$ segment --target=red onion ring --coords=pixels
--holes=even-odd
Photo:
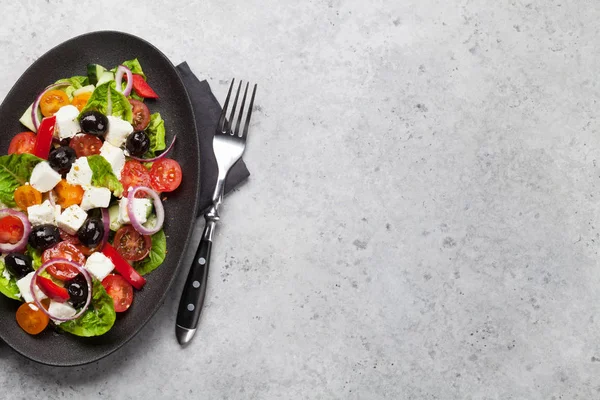
[[[48,199],[51,205],[54,207],[56,206],[56,202],[54,192],[53,190],[52,190],[48,192]]]
[[[26,215],[24,213],[11,209],[7,208],[0,210],[0,219],[6,216],[14,216],[18,218],[22,223],[24,228],[23,235],[19,241],[15,244],[7,243],[0,243],[0,253],[19,252],[24,250],[26,246],[28,241],[28,237],[31,231],[31,225]]]
[[[37,130],[41,121],[39,120],[38,110],[42,97],[47,91],[52,90],[57,88],[72,85],[68,82],[63,82],[61,83],[57,83],[47,86],[36,98],[33,104],[31,114],[33,124],[37,133]]]
[[[159,155],[153,158],[150,158],[146,159],[129,155],[128,157],[135,160],[142,162],[153,162],[163,158],[173,147],[176,140],[177,136],[175,135],[170,145]]]
[[[63,322],[79,318],[87,309],[91,301],[92,295],[92,279],[87,270],[81,266],[81,265],[63,258],[55,258],[45,263],[35,271],[30,284],[30,291],[36,305],[47,315],[54,320]],[[68,264],[78,270],[84,277],[88,286],[88,295],[85,303],[81,310],[72,317],[64,318],[54,316],[42,305],[40,299],[38,299],[35,288],[38,276],[50,266],[56,263]]]
[[[108,240],[110,229],[110,218],[108,210],[108,208],[103,208],[101,209],[102,219],[103,223],[104,233],[101,244],[100,245],[97,249],[98,251],[102,249],[107,242]]]
[[[120,92],[122,91],[123,95],[128,96],[130,95],[133,85],[133,79],[131,70],[123,65],[119,65],[117,69],[115,78],[116,84],[116,90]],[[124,90],[122,90],[122,80],[124,74],[127,78],[127,84]]]
[[[162,228],[164,221],[164,209],[159,196],[155,191],[150,188],[143,186],[136,186],[129,190],[128,198],[127,210],[130,221],[135,230],[144,235],[151,235],[157,232]],[[144,192],[149,194],[153,201],[157,219],[155,224],[153,227],[149,228],[144,227],[136,218],[134,211],[133,201],[137,192]]]

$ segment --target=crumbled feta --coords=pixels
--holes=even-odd
[[[125,157],[124,152],[120,148],[113,145],[107,141],[105,141],[102,146],[100,150],[100,155],[106,159],[110,164],[115,175],[120,179],[121,175],[125,162]]]
[[[114,268],[113,262],[101,252],[95,252],[90,255],[87,260],[84,267],[88,271],[97,279],[101,281],[109,274],[111,273]]]
[[[79,110],[75,106],[71,105],[61,107],[55,114],[56,118],[56,126],[55,137],[57,134],[59,139],[71,138],[81,131],[79,123],[77,119],[79,114]]]
[[[98,187],[91,187],[84,192],[83,198],[81,204],[81,208],[85,211],[95,208],[104,208],[108,207],[110,202],[111,196],[111,192],[108,188]]]
[[[33,296],[30,290],[30,286],[32,278],[33,278],[34,272],[31,272],[16,282],[21,294],[21,296],[25,302],[34,302]],[[38,288],[37,283],[34,287],[38,301],[48,297]]]
[[[52,206],[49,200],[45,200],[42,204],[30,206],[27,209],[28,218],[31,224],[34,226],[45,224],[56,224],[56,213],[55,206]]]
[[[83,224],[87,218],[87,214],[82,208],[77,205],[72,205],[64,210],[61,215],[57,219],[57,226],[69,234],[74,235]]]
[[[52,300],[51,300],[49,305],[48,312],[54,316],[60,318],[69,318],[75,315],[77,311],[70,305],[66,303],[62,303]],[[63,321],[58,321],[53,319],[54,324],[59,324]]]
[[[67,182],[74,185],[79,185],[86,189],[91,187],[91,182],[93,173],[90,167],[86,157],[80,157],[72,164],[71,168],[66,177]]]
[[[10,280],[11,278],[11,276],[7,268],[4,268],[2,271],[2,275],[6,280]]]
[[[152,202],[150,199],[142,198],[133,198],[133,210],[135,217],[138,222],[142,224],[146,222],[148,216],[152,210]],[[119,222],[122,224],[127,223],[131,223],[127,210],[128,200],[125,196],[119,202]]]
[[[30,179],[30,185],[37,190],[43,193],[52,190],[58,183],[61,179],[61,175],[50,167],[49,162],[43,161],[37,164],[32,171]]]
[[[133,133],[133,128],[130,123],[117,117],[111,116],[107,116],[109,122],[105,140],[117,147],[122,146],[125,142],[129,134]]]

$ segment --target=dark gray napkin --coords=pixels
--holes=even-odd
[[[179,74],[186,88],[191,101],[195,116],[200,148],[200,174],[201,182],[198,215],[204,212],[212,203],[212,197],[218,174],[218,169],[212,146],[212,142],[216,127],[222,108],[214,96],[207,81],[199,81],[190,69],[187,63],[183,62],[176,67]],[[230,170],[225,185],[225,193],[229,192],[250,175],[245,164],[241,158]]]

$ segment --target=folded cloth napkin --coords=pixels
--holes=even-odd
[[[213,139],[222,108],[213,94],[207,81],[200,81],[193,73],[185,61],[176,67],[190,98],[195,117],[200,149],[200,177],[201,181],[198,215],[203,213],[212,203],[212,197],[218,175],[218,168],[212,145]],[[229,192],[246,179],[250,174],[244,162],[241,158],[230,170],[225,183],[225,193]]]

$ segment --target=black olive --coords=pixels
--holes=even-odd
[[[55,226],[50,224],[44,224],[32,228],[30,235],[29,233],[28,241],[31,246],[38,250],[42,251],[56,244],[61,241],[59,229]]]
[[[77,157],[74,149],[70,147],[62,146],[64,147],[59,147],[51,151],[48,158],[48,161],[51,167],[57,172],[61,174],[65,174],[70,171],[71,166],[75,161]]]
[[[75,308],[79,308],[85,304],[88,294],[88,286],[87,282],[85,278],[82,274],[79,274],[66,283],[66,288],[71,302]]]
[[[102,221],[98,218],[88,218],[80,228],[77,233],[77,237],[82,244],[88,247],[93,248],[100,244],[104,235],[104,227]]]
[[[129,135],[126,141],[126,148],[132,156],[141,156],[149,150],[150,146],[150,140],[147,134],[143,131],[136,131]]]
[[[82,114],[79,119],[80,125],[83,132],[103,137],[105,135],[108,128],[108,121],[107,117],[103,114],[97,111],[87,111]]]
[[[32,266],[32,259],[27,255],[22,254],[18,253],[9,253],[5,258],[5,265],[8,270],[17,280],[22,278],[34,270]]]

